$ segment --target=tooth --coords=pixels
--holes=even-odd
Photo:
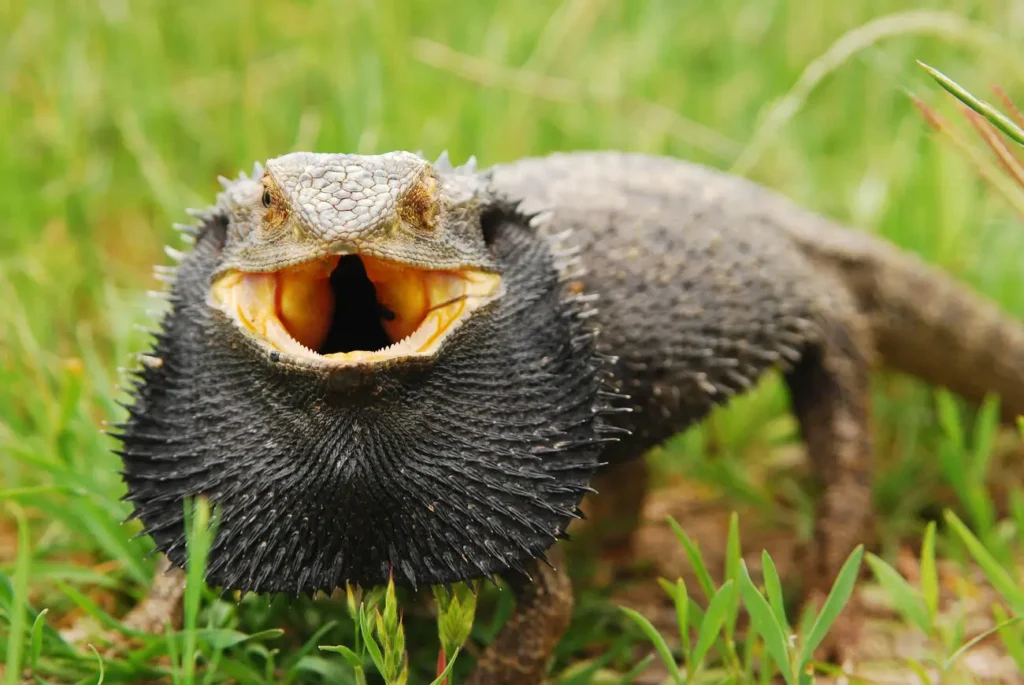
[[[266,318],[266,323],[267,339],[284,351],[304,357],[313,356],[319,356],[311,350],[307,348],[292,337],[278,319],[274,316]]]

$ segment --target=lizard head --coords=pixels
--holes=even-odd
[[[185,564],[184,500],[206,496],[220,514],[207,569],[207,582],[232,590],[305,593],[356,583],[418,585],[461,581],[519,569],[564,535],[593,474],[608,430],[603,419],[602,358],[595,352],[589,314],[571,263],[535,221],[487,195],[487,175],[402,153],[370,156],[299,154],[281,156],[226,184],[214,207],[200,215],[192,249],[185,254],[171,282],[170,304],[135,382],[127,420],[118,431],[128,499],[155,545],[177,565]]]
[[[432,165],[410,152],[371,156],[295,153],[270,160],[257,177],[228,183],[219,200],[229,219],[227,239],[211,292],[211,303],[266,346],[298,364],[363,367],[411,357],[431,358],[455,329],[476,311],[499,295],[503,281],[482,236],[476,204],[480,183],[472,173],[453,173],[443,181]]]

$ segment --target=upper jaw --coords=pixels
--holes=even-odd
[[[319,257],[272,271],[225,270],[214,278],[207,301],[273,357],[302,366],[331,369],[362,367],[435,356],[448,338],[481,308],[502,295],[503,286],[500,274],[475,268],[438,270],[421,268],[379,258],[348,253]]]

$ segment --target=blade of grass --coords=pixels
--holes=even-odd
[[[56,581],[55,585],[60,590],[82,611],[99,622],[104,627],[111,628],[131,637],[142,638],[146,637],[145,633],[131,629],[123,623],[106,612],[84,594],[75,588],[60,581]]]
[[[792,632],[786,614],[780,578],[773,561],[767,551],[762,550],[762,566],[764,578],[765,590],[772,610],[780,624],[788,635]]]
[[[431,685],[444,685],[446,678],[450,675],[455,663],[457,657],[461,651],[461,647],[457,647],[453,652],[444,669],[431,683]]]
[[[946,90],[969,107],[986,117],[991,123],[1008,136],[1024,146],[1024,130],[1006,116],[987,103],[977,98],[953,80],[938,70],[918,60],[917,63],[926,71]]]
[[[320,641],[327,633],[338,625],[338,622],[334,620],[329,620],[319,627],[302,645],[299,649],[289,656],[290,665],[285,670],[291,674],[299,661],[305,657],[311,655],[318,645]]]
[[[925,117],[929,124],[939,132],[947,137],[954,146],[970,160],[978,174],[1016,211],[1024,216],[1024,202],[1020,188],[1009,181],[1004,173],[1000,173],[1000,168],[985,157],[982,153],[954,128],[947,123],[918,97],[911,95],[912,101]]]
[[[669,647],[662,636],[649,620],[634,610],[627,607],[619,607],[621,611],[631,618],[638,626],[655,648],[665,665],[674,682],[678,685],[683,685],[684,681],[682,675]]]
[[[709,601],[715,595],[716,587],[704,563],[698,544],[692,541],[672,516],[668,516],[667,520],[676,537],[680,542],[701,587]]]
[[[92,644],[89,644],[88,647],[93,653],[95,655],[98,666],[98,676],[95,685],[103,685],[105,678],[105,669],[104,662],[100,654]]]
[[[1022,620],[1024,617],[1016,616],[1004,621],[976,636],[964,644],[951,655],[943,665],[943,671],[948,671],[962,655],[974,646],[991,635],[1016,623]]]
[[[866,559],[876,578],[905,619],[920,629],[926,635],[930,634],[931,623],[926,608],[914,588],[891,566],[883,560],[872,553],[868,553]]]
[[[1024,116],[1005,91],[1000,86],[993,86],[992,90],[1002,102],[1004,106],[1009,113],[1011,119],[1013,119],[1018,126],[1024,127]]]
[[[691,680],[701,668],[708,651],[718,636],[726,619],[729,609],[735,601],[737,593],[736,584],[733,580],[727,580],[721,587],[710,602],[700,629],[697,642],[692,654],[691,661],[687,664]]]
[[[678,627],[680,634],[680,638],[684,651],[688,654],[691,650],[690,632],[688,625],[688,617],[690,604],[690,600],[687,588],[682,578],[677,579],[675,603]]]
[[[956,406],[956,401],[948,390],[942,389],[936,393],[937,410],[944,437],[939,447],[940,465],[948,483],[954,490],[970,514],[970,518],[987,543],[992,541],[991,532],[994,521],[992,504],[984,490],[983,475],[981,484],[978,483],[978,471],[975,461],[977,450],[973,450],[968,447],[961,417]],[[981,430],[979,434],[980,449],[984,450],[985,440],[985,431]],[[988,457],[982,456],[982,469]]]
[[[725,571],[725,579],[739,583],[740,567],[742,563],[742,557],[739,532],[738,513],[734,511],[730,515],[726,546]],[[727,640],[730,645],[734,643],[735,628],[739,611],[739,594],[734,592],[728,605],[728,612],[726,616],[725,629]]]
[[[966,440],[959,415],[953,395],[949,391],[940,388],[935,394],[938,419],[943,432],[954,447],[961,451],[966,451]]]
[[[243,643],[277,638],[283,635],[285,631],[279,628],[271,628],[252,633],[248,633],[231,629],[212,629],[196,629],[195,634],[196,643],[205,645],[214,650],[225,650]],[[175,634],[182,638],[183,644],[187,636],[187,631],[181,631]]]
[[[745,562],[741,564],[740,589],[745,606],[751,618],[751,623],[764,642],[766,650],[779,669],[783,677],[788,685],[794,685],[795,681],[792,666],[787,656],[787,639],[770,606],[754,585],[747,570]]]
[[[363,618],[363,626],[364,646],[369,654],[374,665],[378,672],[383,672],[386,668],[384,657],[373,633],[373,623],[368,610]]]
[[[688,620],[690,600],[685,583],[682,578],[678,578],[675,585],[662,578],[657,578],[660,586],[672,598],[676,614],[678,628],[684,654],[690,654],[691,648]]]
[[[922,545],[920,565],[920,574],[921,592],[928,612],[929,624],[933,623],[938,612],[939,594],[939,589],[935,550],[935,539],[936,525],[935,521],[929,521],[924,534]]]
[[[31,638],[30,665],[32,676],[37,674],[39,660],[42,650],[43,629],[45,625],[45,620],[48,610],[44,608],[37,616],[33,623],[30,634]]]
[[[695,601],[691,595],[688,599],[687,619],[690,626],[693,630],[698,630],[702,624],[704,619],[704,611]]]
[[[27,616],[28,581],[30,576],[31,560],[31,551],[28,522],[21,507],[13,503],[9,503],[9,508],[16,520],[18,548],[16,553],[12,597],[9,620],[10,624],[5,663],[5,684],[10,685],[19,685],[22,674],[22,662]]]
[[[359,685],[355,679],[348,670],[335,660],[326,659],[309,655],[305,655],[295,663],[294,669],[296,673],[304,674],[308,673],[317,675],[322,683],[336,683],[340,685]],[[305,679],[299,678],[297,682],[306,683],[309,677]]]
[[[642,659],[621,678],[620,685],[632,685],[633,682],[649,668],[655,657],[653,654],[648,654]]]
[[[985,143],[993,153],[1002,168],[1013,180],[1019,186],[1024,187],[1024,169],[1017,158],[1010,150],[993,126],[985,120],[983,116],[968,108],[965,113],[968,120]]]
[[[821,643],[831,626],[839,615],[849,599],[857,579],[861,561],[864,552],[863,545],[858,545],[841,568],[832,588],[807,637],[802,646],[799,659],[801,669],[809,662],[814,651]]]
[[[198,642],[197,635],[198,617],[201,597],[204,586],[206,561],[212,541],[210,505],[205,498],[199,498],[193,501],[186,502],[185,521],[186,528],[190,533],[186,540],[187,558],[185,592],[183,602],[183,633],[184,639],[182,649],[183,680],[186,685],[194,685]]]
[[[355,668],[361,667],[363,663],[362,659],[351,649],[344,645],[320,645],[319,648],[322,651],[336,653],[340,654],[347,662]]]
[[[74,659],[79,653],[66,642],[57,630],[47,625],[45,621],[39,622],[37,616],[37,621],[34,626],[42,631],[43,644],[51,657],[58,656]],[[0,570],[0,615],[11,616],[13,612],[15,594],[12,579]],[[31,611],[31,607],[26,606],[27,611]]]
[[[80,586],[85,585],[93,586],[110,590],[117,590],[122,587],[122,580],[110,573],[109,568],[99,570],[70,563],[37,563],[33,563],[32,574],[33,582],[59,580]]]
[[[1018,539],[1024,539],[1024,492],[1018,489],[1014,489],[1010,491],[1009,506],[1011,514],[1011,518],[1014,523],[1015,529],[1015,533]]]
[[[987,394],[975,418],[971,459],[969,467],[972,484],[983,487],[988,468],[993,452],[994,440],[999,424],[999,411],[1000,401],[997,395]]]
[[[944,514],[947,522],[967,548],[971,555],[980,566],[994,588],[1014,609],[1018,613],[1024,613],[1024,592],[1009,574],[998,562],[995,558],[971,532],[963,522],[950,510],[946,510]]]
[[[1013,630],[1007,623],[1009,618],[1004,608],[997,603],[992,606],[993,615],[997,623],[1002,626],[998,631],[1000,639],[1005,648],[1020,670],[1024,673],[1024,642],[1019,628]]]
[[[933,685],[933,681],[922,664],[915,659],[908,658],[904,661],[907,665],[915,674],[919,678],[921,685]]]

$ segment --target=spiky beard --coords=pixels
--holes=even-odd
[[[280,363],[207,303],[210,279],[225,239],[226,218],[211,214],[199,229],[194,248],[184,257],[171,292],[171,305],[148,356],[155,361],[139,369],[128,420],[120,429],[127,497],[155,544],[178,566],[185,565],[184,499],[204,495],[219,510],[218,531],[208,560],[207,582],[227,589],[298,594],[353,584],[376,585],[389,580],[409,586],[462,581],[520,569],[562,536],[597,468],[602,445],[611,439],[604,420],[603,363],[595,351],[587,304],[565,282],[572,276],[525,217],[495,212],[484,220],[488,242],[501,268],[506,291],[456,330],[432,359],[366,369],[311,370]]]

